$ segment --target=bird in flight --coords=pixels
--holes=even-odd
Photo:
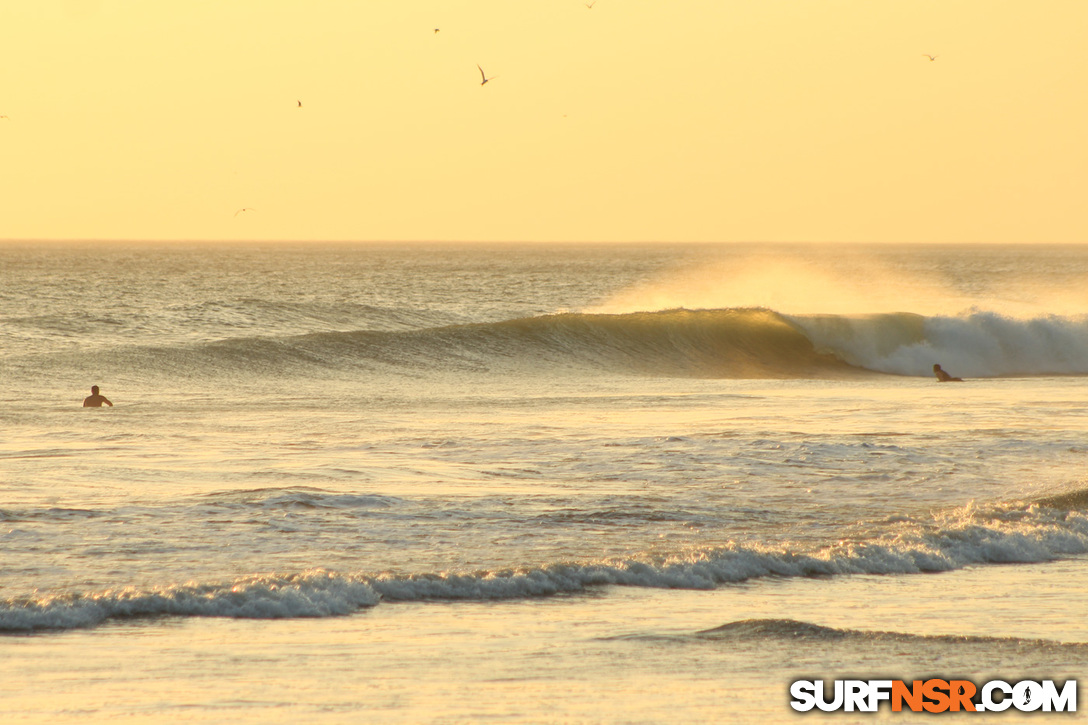
[[[440,30],[439,28],[434,28],[434,33],[437,34]]]
[[[924,53],[921,55],[928,58],[931,62],[935,61],[938,56],[936,55],[932,55]]]
[[[587,3],[585,3],[585,5],[588,9],[592,9],[595,4],[596,0],[593,0],[593,2]]]
[[[478,63],[478,68],[480,71],[482,79],[481,86],[484,85],[494,78],[487,78],[482,68]]]
[[[239,215],[240,213],[249,211],[253,211],[255,209],[249,208],[242,208],[238,210],[234,213],[235,217]]]
[[[297,103],[297,107],[300,108],[302,107],[302,104],[300,100],[298,100]]]

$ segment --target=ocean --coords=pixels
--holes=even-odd
[[[1088,473],[1088,246],[589,244],[149,244],[57,243],[0,245],[0,709],[6,722],[577,723],[784,722],[804,717],[837,722],[912,721],[910,712],[797,714],[789,704],[795,679],[1068,680],[1088,666]],[[81,407],[94,384],[114,407]],[[958,715],[1008,723],[1040,714]],[[931,369],[937,364],[965,382],[938,383]]]

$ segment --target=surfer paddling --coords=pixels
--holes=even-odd
[[[933,371],[939,383],[940,382],[963,382],[962,378],[957,377],[953,377],[944,370],[943,370],[939,364],[933,364]]]
[[[95,385],[91,389],[92,394],[84,399],[83,403],[83,407],[102,407],[103,404],[110,407],[113,407],[113,403],[104,396],[99,393],[99,386]]]

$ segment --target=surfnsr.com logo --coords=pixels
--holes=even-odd
[[[1077,680],[1067,680],[1060,687],[1052,680],[1008,682],[993,679],[980,687],[968,680],[927,679],[908,682],[897,680],[835,680],[831,692],[826,692],[823,680],[797,680],[790,685],[791,706],[794,710],[805,712],[817,709],[822,711],[877,712],[882,702],[887,702],[893,712],[904,711],[938,713],[947,711],[1000,712],[1010,708],[1023,712],[1075,712],[1077,703]]]

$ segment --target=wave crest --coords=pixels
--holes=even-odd
[[[934,363],[938,362],[959,377],[991,377],[1033,375],[1088,375],[1088,316],[1065,317],[1052,315],[1026,319],[1007,317],[994,312],[974,310],[958,316],[924,316],[906,313],[863,315],[814,315],[789,317],[808,337],[817,349],[858,367],[885,373],[929,376]]]
[[[921,635],[890,631],[868,631],[823,626],[799,620],[766,618],[741,620],[694,633],[694,639],[726,642],[780,640],[791,644],[824,646],[830,643],[871,644],[878,648],[885,648],[890,645],[915,646],[927,649],[934,645],[956,647],[980,647],[992,653],[996,650],[1007,650],[1012,653],[1037,652],[1064,652],[1081,656],[1088,654],[1088,644],[1060,642],[1053,640],[990,636],[962,635]]]
[[[840,378],[879,373],[929,377],[935,361],[961,377],[1088,374],[1088,317],[1047,317],[1016,319],[978,310],[953,317],[929,317],[908,313],[864,315],[784,315],[762,307],[706,310],[679,309],[621,314],[564,313],[501,321],[406,330],[327,332],[291,336],[235,338],[163,348],[145,347],[78,353],[78,359],[56,358],[62,364],[93,365],[94,369],[149,370],[175,377],[250,374],[275,377],[352,374],[362,371],[407,375],[446,371],[553,375],[555,370],[668,377],[738,378]],[[41,361],[25,361],[30,368]]]
[[[538,567],[484,571],[411,574],[340,574],[319,570],[290,575],[251,576],[223,584],[189,584],[148,589],[125,588],[87,595],[65,594],[0,602],[0,631],[16,632],[93,626],[109,619],[159,615],[264,618],[342,616],[382,602],[397,602],[525,599],[583,592],[596,587],[621,586],[710,590],[719,586],[767,577],[820,577],[877,574],[888,575],[951,571],[978,564],[1043,562],[1088,553],[1088,515],[1078,511],[1033,504],[1008,504],[989,507],[968,506],[924,522],[910,520],[877,528],[869,538],[839,542],[814,551],[737,545],[679,553],[666,557],[613,560],[590,563],[556,563]]]
[[[262,619],[316,617],[344,615],[379,602],[379,597],[365,581],[317,570],[294,575],[245,577],[225,584],[189,584],[147,589],[128,588],[85,595],[73,593],[0,603],[0,631],[16,632],[49,629],[67,629],[94,626],[107,620],[164,615],[202,617],[258,618]]]

